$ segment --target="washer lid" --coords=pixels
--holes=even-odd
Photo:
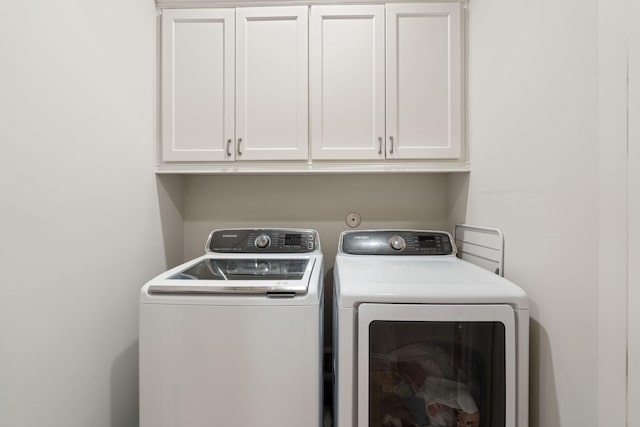
[[[234,258],[202,257],[168,272],[163,278],[149,285],[148,293],[197,294],[302,294],[307,293],[312,271],[316,261],[315,257],[276,258],[272,257],[239,256]]]

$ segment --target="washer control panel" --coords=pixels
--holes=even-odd
[[[314,230],[290,229],[230,229],[226,230],[214,230],[209,237],[206,249],[208,252],[227,253],[305,253],[312,252],[319,249],[319,242],[318,233]]]
[[[366,231],[349,231],[342,234],[341,247],[342,253],[357,255],[446,255],[455,254],[455,246],[452,242],[451,236],[448,232],[428,231],[388,230],[370,230]]]

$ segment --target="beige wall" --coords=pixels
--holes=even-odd
[[[431,175],[348,175],[302,176],[291,175],[275,176],[194,176],[186,178],[184,214],[185,260],[202,255],[207,236],[213,229],[231,227],[282,227],[313,228],[319,232],[324,256],[325,276],[325,305],[330,308],[332,301],[332,270],[340,232],[347,229],[345,218],[349,212],[358,212],[362,218],[360,229],[373,228],[444,229],[447,225],[447,196],[446,175],[435,174]],[[327,309],[325,317],[325,346],[331,346],[331,312]]]
[[[340,232],[347,229],[345,218],[349,212],[358,212],[363,219],[359,229],[384,227],[395,228],[431,228],[440,229],[447,226],[447,203],[446,175],[343,175],[309,176],[288,175],[278,176],[193,176],[186,178],[184,215],[185,219],[185,260],[202,254],[207,236],[212,229],[230,227],[289,227],[312,228],[319,230],[327,270],[332,267]]]

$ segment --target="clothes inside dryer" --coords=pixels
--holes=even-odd
[[[504,377],[505,367],[504,349],[505,331],[500,322],[423,322],[375,321],[370,324],[369,374],[370,402],[369,408],[371,425],[454,427],[462,425],[472,427],[504,425],[505,383]]]

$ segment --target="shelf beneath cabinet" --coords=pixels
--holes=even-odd
[[[257,174],[270,174],[274,175],[293,174],[348,174],[409,173],[463,173],[471,171],[469,162],[453,161],[432,161],[430,162],[406,162],[389,164],[389,162],[383,163],[340,163],[336,162],[326,163],[292,163],[280,162],[276,164],[272,163],[255,162],[238,164],[212,163],[161,163],[156,166],[156,174],[192,174],[215,175],[238,174],[246,175]]]

